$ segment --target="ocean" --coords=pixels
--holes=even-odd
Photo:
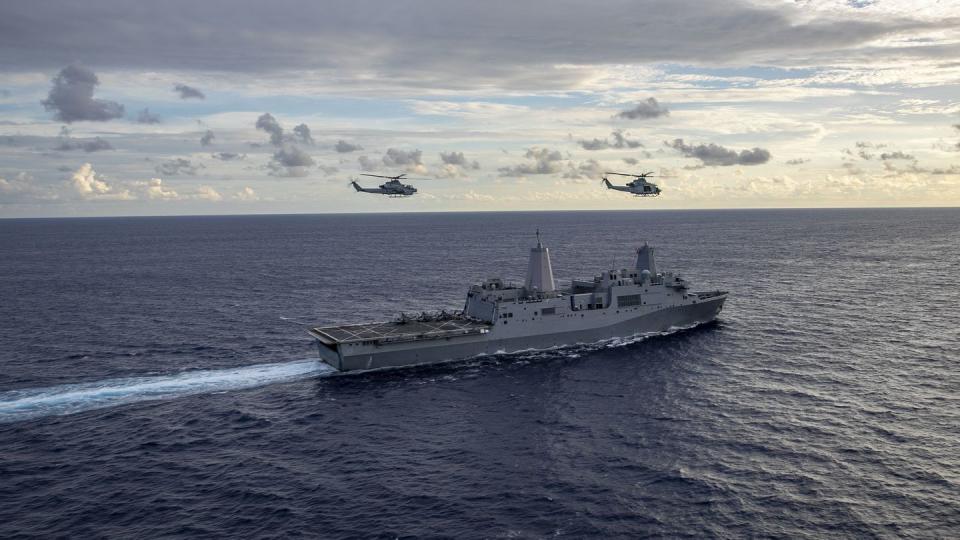
[[[0,537],[434,538],[742,537],[957,538],[960,530],[960,209],[838,209],[251,216],[0,220]],[[382,373],[338,375],[318,363],[306,325],[385,320],[405,311],[461,307],[469,284],[497,274],[520,282],[536,229],[540,229],[559,282],[633,264],[633,250],[645,241],[656,247],[659,269],[679,272],[699,290],[728,289],[731,294],[717,322],[667,335]]]

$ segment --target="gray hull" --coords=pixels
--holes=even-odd
[[[321,360],[341,371],[370,370],[463,360],[483,355],[502,354],[591,343],[618,337],[629,337],[639,334],[664,332],[672,328],[688,327],[714,320],[722,308],[726,294],[702,302],[665,308],[607,325],[581,329],[572,329],[561,332],[519,336],[498,336],[498,331],[484,333],[425,340],[416,340],[396,343],[370,344],[363,343],[345,344],[335,347],[318,342]]]

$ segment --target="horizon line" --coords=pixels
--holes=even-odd
[[[196,214],[143,214],[121,215],[63,216],[30,216],[12,217],[0,216],[0,221],[32,220],[81,219],[157,218],[209,217],[284,216],[395,215],[430,214],[533,213],[589,213],[612,212],[620,213],[629,212],[699,212],[768,211],[774,210],[795,211],[878,210],[910,209],[915,210],[960,210],[960,206],[839,206],[835,207],[755,207],[733,208],[675,208],[669,209],[661,208],[629,209],[556,209],[504,210],[469,210],[389,211],[325,212],[277,212],[255,213],[218,213]]]

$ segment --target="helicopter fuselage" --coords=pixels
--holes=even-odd
[[[396,197],[405,197],[410,196],[416,193],[417,189],[410,185],[405,185],[399,182],[390,182],[383,184],[378,188],[367,188],[360,186],[355,180],[350,184],[359,192],[381,194]]]
[[[610,183],[605,177],[603,181],[606,187],[613,190],[620,191],[643,197],[654,196],[658,196],[661,191],[659,187],[652,183],[635,181],[623,186]]]

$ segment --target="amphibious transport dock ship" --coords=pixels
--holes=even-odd
[[[605,271],[591,280],[572,280],[570,288],[558,289],[555,284],[547,248],[543,246],[537,233],[537,246],[531,249],[526,281],[523,286],[510,285],[498,277],[470,287],[463,311],[402,315],[395,321],[310,328],[309,333],[317,339],[320,359],[341,371],[365,370],[458,360],[486,354],[498,354],[595,342],[606,339],[666,331],[671,328],[687,327],[713,320],[721,310],[727,295],[726,291],[690,292],[688,282],[676,274],[657,272],[653,248],[645,245],[638,250],[635,268]]]

